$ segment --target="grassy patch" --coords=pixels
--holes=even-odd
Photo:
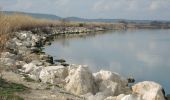
[[[24,100],[22,98],[16,95],[16,93],[22,92],[27,90],[29,89],[25,86],[21,84],[12,83],[8,82],[1,78],[0,79],[0,100]]]

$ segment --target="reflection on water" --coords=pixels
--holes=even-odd
[[[166,92],[170,93],[170,77],[169,79],[170,71],[170,30],[137,30],[129,31],[131,30],[127,31],[120,31],[108,32],[104,34],[95,35],[83,37],[79,38],[80,37],[73,38],[61,39],[57,39],[53,42],[51,46],[49,46],[45,47],[45,52],[46,52],[51,55],[53,55],[55,59],[61,58],[66,59],[67,63],[84,64],[90,65],[89,66],[93,72],[99,71],[101,69],[109,70],[114,72],[118,72],[119,73],[125,77],[132,76],[134,76],[137,82],[140,81],[148,80],[155,81],[159,83],[164,87]]]

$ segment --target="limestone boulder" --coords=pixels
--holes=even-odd
[[[93,75],[92,74],[88,67],[86,66],[78,65],[80,66],[72,65],[69,68],[69,74],[67,78],[66,79],[66,84],[65,89],[68,91],[77,95],[82,95],[88,93],[92,93],[92,94],[96,92],[96,88]]]
[[[120,74],[109,72],[111,71],[106,71],[102,70],[98,72],[93,74],[94,78],[95,76],[95,81],[99,89],[99,92],[105,92],[103,93],[108,95],[106,96],[113,96],[118,95],[124,93],[130,92],[130,89],[126,86],[128,85],[128,81],[119,75]]]
[[[33,71],[37,66],[35,64],[31,63],[27,64],[26,63],[23,67],[25,73],[29,73]]]
[[[149,81],[143,81],[145,82],[140,82],[136,84],[133,86],[132,87],[133,92],[138,94],[143,97],[142,98],[142,99],[147,100],[165,100],[165,99],[162,86],[157,83]]]
[[[28,75],[30,78],[36,81],[39,81],[40,79],[40,74],[41,70],[45,67],[41,66],[36,66],[38,67],[34,67],[33,69]]]
[[[129,94],[131,95],[127,95],[122,98],[123,99],[118,99],[121,100],[147,100],[145,99],[141,99],[143,98],[139,95],[135,94]],[[153,99],[146,99],[149,100],[155,100]],[[160,100],[161,100],[161,99],[160,98]]]
[[[7,66],[9,66],[10,67],[15,65],[16,64],[16,60],[9,58],[0,58],[0,65]]]
[[[68,69],[66,67],[62,66],[47,66],[49,67],[45,67],[41,70],[40,75],[41,76],[39,76],[41,81],[44,83],[58,84],[66,82],[65,81],[66,76],[67,78],[68,73]]]

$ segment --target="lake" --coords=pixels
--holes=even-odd
[[[48,54],[52,55],[55,59],[59,59],[63,58],[70,64],[84,64],[88,65],[93,72],[97,72],[101,69],[107,70],[118,73],[126,78],[132,76],[135,78],[136,82],[148,80],[157,82],[163,86],[166,92],[166,93],[170,93],[170,37],[170,30],[127,30],[125,31],[116,31],[108,32],[86,36],[70,38],[64,38],[56,39],[50,46],[46,46],[44,51]]]

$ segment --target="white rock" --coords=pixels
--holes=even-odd
[[[18,57],[16,55],[9,52],[5,52],[1,53],[1,56],[0,57],[3,58],[7,58],[16,59]]]
[[[125,96],[127,96],[125,94],[121,94],[117,96],[116,95],[116,100],[120,100]]]
[[[43,68],[40,73],[40,76],[39,76],[42,82],[47,83],[56,84],[65,82],[64,81],[65,77],[67,77],[68,73],[68,71],[66,67],[62,66],[50,66]]]
[[[38,67],[34,67],[32,71],[31,70],[30,74],[28,74],[30,78],[36,81],[39,81],[40,77],[39,78],[40,74],[40,73],[43,68],[42,66],[36,66]]]
[[[147,100],[145,99],[142,99],[142,97],[136,94],[132,94],[124,96],[122,99],[118,99],[121,100]],[[155,100],[153,99],[147,99],[148,100]],[[161,99],[160,98],[160,100],[161,100]]]
[[[104,92],[104,94],[108,93],[107,96],[113,96],[128,92],[131,90],[127,87],[128,82],[127,80],[123,78],[119,75],[117,73],[113,73],[109,71],[100,70],[102,71],[93,74],[94,78],[95,76],[95,81],[97,84],[98,87],[99,85],[99,92]]]
[[[22,67],[26,70],[24,70],[25,73],[29,73],[34,70],[34,68],[38,67],[34,64],[32,63],[28,63],[30,64],[26,64]]]
[[[99,92],[94,95],[91,93],[90,93],[83,95],[87,100],[105,100],[103,99],[107,98],[103,93]]]
[[[123,86],[127,86],[128,82],[128,81],[119,75],[120,74],[110,72],[110,71],[101,70],[98,72],[93,74],[93,76],[94,76],[96,81],[99,82],[105,80],[110,80],[114,82],[116,82],[122,85]]]
[[[163,90],[162,86],[157,83],[148,81],[146,81],[138,83],[133,86],[132,87],[133,92],[139,94],[141,97],[142,95],[142,99],[147,100],[165,100],[164,95],[162,91]]]
[[[103,100],[117,100],[116,97],[108,96],[110,97],[108,97]]]
[[[67,85],[66,83],[65,89],[68,91],[73,93],[77,95],[82,95],[88,93],[88,92],[95,93],[96,89],[94,82],[94,79],[92,74],[89,70],[88,67],[79,65],[80,66],[73,66],[69,68],[69,75],[66,79]]]
[[[0,58],[0,65],[11,66],[15,65],[15,61],[16,62],[14,59],[8,58]]]
[[[107,96],[105,97],[110,96],[114,96],[114,95],[118,93],[116,93],[118,90],[117,91],[118,87],[118,83],[110,81],[111,80],[106,80],[102,81],[99,85],[99,91],[103,93],[103,95]]]

